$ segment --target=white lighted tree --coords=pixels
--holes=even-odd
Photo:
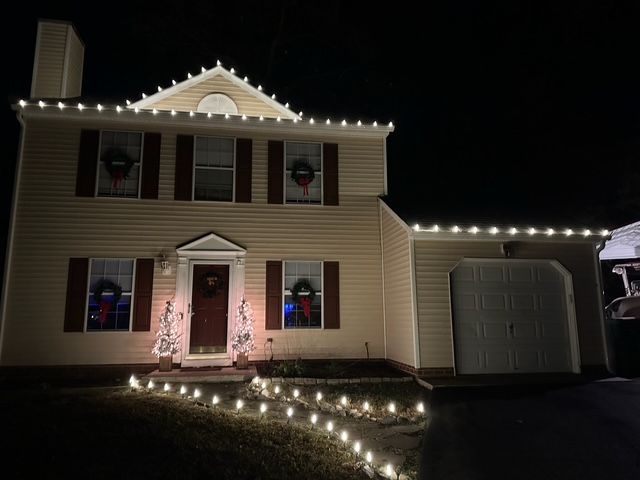
[[[236,322],[232,336],[232,349],[239,354],[247,354],[255,350],[254,336],[254,329],[253,325],[254,321],[253,311],[249,302],[242,296],[241,301],[237,308]]]
[[[163,312],[160,316],[159,329],[156,334],[156,338],[152,353],[158,357],[164,357],[171,356],[179,352],[181,348],[181,344],[180,339],[181,335],[180,330],[180,324],[182,317],[181,313],[176,312],[176,308],[175,301],[167,301]]]

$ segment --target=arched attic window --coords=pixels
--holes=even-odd
[[[199,103],[197,107],[197,111],[207,113],[238,114],[238,109],[236,103],[227,95],[220,93],[213,93],[204,97]]]

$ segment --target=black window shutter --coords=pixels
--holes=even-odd
[[[87,286],[88,270],[89,258],[70,258],[69,261],[66,298],[66,302],[64,324],[64,332],[83,332],[85,319],[85,308],[88,291]]]
[[[144,133],[144,141],[142,167],[141,180],[141,198],[148,199],[158,199],[159,175],[160,161],[161,133]]]
[[[175,181],[174,200],[192,200],[193,161],[194,143],[194,137],[190,135],[177,135],[176,144]]]
[[[323,143],[323,164],[322,168],[323,172],[323,193],[324,197],[323,201],[324,205],[339,205],[339,188],[338,167],[339,163],[338,154],[338,144],[328,143]]]
[[[265,293],[266,291],[265,326],[265,330],[281,330],[283,312],[282,299],[283,292],[282,287],[282,261],[266,261],[266,284]]]
[[[235,201],[239,203],[250,203],[252,192],[252,139],[236,139],[236,150],[235,195]]]
[[[81,130],[76,179],[76,196],[87,197],[95,197],[96,179],[99,146],[100,138],[100,130],[85,130]]]
[[[150,331],[154,267],[154,258],[140,258],[136,260],[135,281],[133,321],[132,331]]]
[[[324,305],[324,329],[340,329],[340,315],[339,292],[339,263],[334,261],[324,261],[324,283],[322,292]]]
[[[268,204],[283,204],[284,170],[284,141],[270,141],[268,143]]]

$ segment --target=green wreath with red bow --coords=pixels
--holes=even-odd
[[[105,167],[112,179],[112,188],[119,189],[122,187],[122,183],[128,176],[135,162],[122,148],[108,148],[102,155],[101,159],[103,162]]]
[[[101,279],[93,286],[93,295],[95,302],[100,306],[99,315],[99,321],[102,325],[106,322],[108,315],[111,310],[116,308],[119,301],[122,295],[122,288],[111,280],[105,279]],[[102,295],[108,291],[112,293],[113,296],[111,300],[104,300]]]
[[[308,197],[309,193],[308,186],[315,178],[315,172],[311,164],[303,160],[297,160],[294,164],[291,170],[291,178],[295,183],[303,188],[303,195]]]
[[[316,295],[315,291],[307,279],[301,279],[295,283],[291,290],[292,300],[303,308],[303,312],[306,318],[309,319],[311,312],[311,305]],[[300,294],[305,293],[305,296]]]

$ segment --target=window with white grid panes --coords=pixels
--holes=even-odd
[[[322,204],[322,145],[318,143],[285,142],[285,201],[289,204]],[[314,171],[315,176],[313,180],[307,187],[308,193],[305,193],[305,188],[294,181],[291,177],[292,169],[297,162],[303,162],[309,165]]]
[[[234,185],[235,142],[233,138],[210,137],[198,136],[195,140],[194,187],[193,200],[216,201],[233,201],[234,197],[233,189]]]
[[[299,328],[322,328],[322,262],[314,261],[284,261],[284,289],[283,293],[284,301],[284,328],[290,329]],[[316,293],[311,305],[309,318],[306,316],[302,305],[293,301],[291,290],[296,283],[301,280],[307,280]],[[301,298],[305,295],[301,293]]]
[[[134,259],[91,259],[88,297],[87,322],[87,331],[130,331],[131,315],[132,293],[134,277]],[[104,288],[99,299],[95,295],[97,289],[106,279],[121,288],[120,298],[116,300],[114,289]]]
[[[101,131],[97,194],[99,196],[138,198],[141,168],[142,148],[142,132],[110,131]],[[111,165],[107,159],[111,159]]]

